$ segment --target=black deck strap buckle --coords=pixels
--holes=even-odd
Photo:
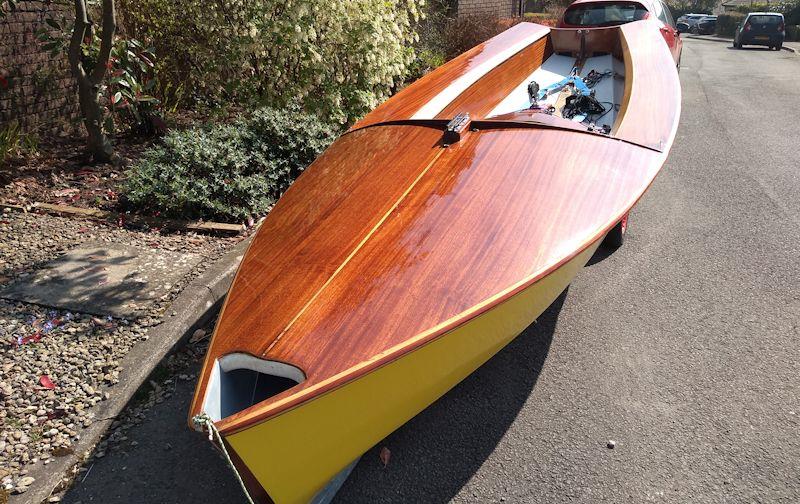
[[[462,134],[468,127],[470,122],[470,118],[468,113],[460,113],[453,118],[447,125],[443,137],[443,144],[446,146],[459,142]]]

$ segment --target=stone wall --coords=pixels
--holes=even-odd
[[[20,1],[10,13],[6,3],[0,0],[0,8],[5,8],[5,16],[0,17],[0,131],[15,122],[27,133],[51,133],[72,128],[78,115],[78,102],[74,82],[70,74],[65,53],[54,55],[42,49],[42,44],[36,37],[37,30],[46,25],[44,20],[49,17],[57,19],[71,14],[70,8],[37,1]]]
[[[457,16],[464,16],[474,15],[487,16],[494,16],[500,18],[510,18],[518,15],[519,9],[519,0],[458,0],[457,9]]]

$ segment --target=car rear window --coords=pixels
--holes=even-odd
[[[565,13],[564,18],[564,23],[575,26],[609,26],[616,25],[643,19],[647,11],[641,4],[629,2],[604,2],[595,4],[590,3],[577,5],[568,9]]]
[[[758,24],[777,25],[782,22],[782,17],[777,15],[753,15],[748,18],[748,22],[752,24]]]

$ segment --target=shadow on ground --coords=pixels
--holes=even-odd
[[[603,261],[612,255],[618,249],[605,243],[601,243],[601,244],[587,263],[586,267],[599,263]]]
[[[729,50],[744,51],[774,51],[770,48],[765,46],[744,46],[741,48],[736,48],[729,44],[726,48]]]
[[[538,319],[504,349],[442,398],[365,454],[334,502],[447,502],[464,485],[492,452],[527,400],[535,385],[549,350],[559,314],[567,294],[566,290]],[[107,504],[213,502],[219,504],[240,504],[246,501],[232,473],[204,436],[188,429],[186,421],[193,390],[193,381],[177,382],[172,397],[154,408],[142,424],[130,430],[126,442],[89,466],[92,470],[80,476],[74,488],[65,495],[63,502],[69,504],[100,502]],[[384,468],[377,455],[383,445],[393,450],[389,466]],[[189,372],[196,373],[200,369],[197,363]]]
[[[172,396],[154,408],[142,424],[131,429],[127,434],[129,439],[118,447],[109,449],[106,456],[88,464],[89,472],[79,475],[75,487],[65,495],[62,502],[70,504],[102,503],[107,504],[135,504],[144,503],[175,504],[196,503],[241,504],[246,502],[238,483],[224,461],[205,436],[188,428],[187,417],[194,388],[194,380],[177,382]],[[190,372],[197,373],[201,364],[197,363]]]
[[[559,314],[567,294],[566,290],[538,319],[504,349],[442,398],[365,454],[337,496],[335,503],[448,502],[478,470],[503,437],[534,389],[549,350]],[[383,467],[378,454],[383,446],[391,450],[391,458],[388,467]]]

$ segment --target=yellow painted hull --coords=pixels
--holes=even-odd
[[[577,273],[588,261],[600,243],[601,239],[550,274],[502,303],[402,357],[314,399],[244,430],[229,435],[225,439],[276,503],[307,503],[338,473],[351,462],[436,400],[480,366],[512,340],[544,311],[568,285]]]

